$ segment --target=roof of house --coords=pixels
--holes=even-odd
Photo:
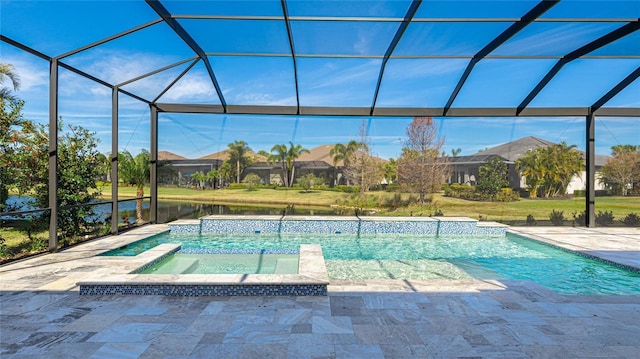
[[[199,159],[215,159],[225,161],[229,159],[229,151],[230,150],[226,149],[224,150],[200,157]],[[265,161],[266,159],[265,157],[252,151],[248,151],[246,155],[253,157],[254,161],[254,162]]]
[[[511,162],[503,157],[493,154],[483,154],[481,153],[479,154],[464,156],[449,157],[448,160],[450,164],[457,165],[483,165],[493,157],[497,157],[501,159],[506,162]]]
[[[479,163],[484,157],[485,161],[489,159],[491,155],[497,155],[509,162],[514,162],[523,156],[529,151],[535,151],[537,148],[557,145],[557,143],[552,142],[532,136],[528,136],[490,148],[480,151],[473,155],[467,156],[461,156],[450,159],[452,163]],[[609,156],[595,154],[595,165],[599,167],[604,165],[609,157]]]
[[[184,157],[168,151],[158,151],[158,160],[186,160],[186,158]]]
[[[502,157],[509,161],[513,162],[523,156],[529,151],[533,151],[540,147],[546,147],[556,145],[555,143],[532,136],[527,136],[514,141],[505,143],[476,153],[475,155],[497,155]]]
[[[301,169],[329,169],[333,166],[323,161],[304,161],[296,160],[294,164],[296,168]],[[261,161],[259,162],[255,162],[250,166],[246,168],[256,170],[262,169],[277,170],[281,168],[281,165],[279,164],[270,163],[265,161]]]
[[[327,144],[328,145],[321,145],[311,149],[309,149],[309,153],[305,153],[301,154],[297,161],[323,161],[329,164],[333,165],[333,158],[330,154],[330,150],[335,146]],[[337,165],[342,166],[344,161],[338,161]]]

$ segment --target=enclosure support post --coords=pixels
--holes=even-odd
[[[595,227],[595,122],[595,117],[592,111],[590,111],[586,118],[586,188],[585,195],[586,199],[585,208],[585,227]]]
[[[118,87],[112,87],[112,109],[111,150],[111,192],[112,204],[111,227],[111,234],[116,235],[118,232],[119,217],[118,212],[118,138]]]
[[[58,225],[58,206],[57,189],[58,185],[57,176],[57,160],[58,156],[57,152],[58,142],[58,60],[55,58],[50,60],[49,96],[49,142],[48,181],[50,217],[49,234],[49,245],[48,247],[50,251],[57,251],[58,239],[57,233]]]
[[[150,198],[150,222],[155,224],[157,221],[158,196],[157,185],[157,171],[158,149],[158,119],[157,108],[151,104],[150,109],[150,137]]]

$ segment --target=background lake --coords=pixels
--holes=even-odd
[[[180,219],[195,219],[209,215],[282,215],[286,209],[287,214],[306,215],[353,215],[353,211],[333,208],[288,207],[284,205],[272,206],[256,206],[226,205],[211,203],[168,201],[159,200],[158,205],[158,223],[165,223]],[[10,196],[7,201],[8,208],[12,211],[27,211],[36,209],[33,198],[25,196]],[[118,218],[129,217],[132,221],[136,215],[136,200],[122,201],[118,204],[119,213]],[[94,206],[95,216],[99,221],[106,221],[111,215],[111,204],[98,204]],[[144,199],[143,204],[143,218],[148,220],[150,203],[149,199]],[[0,216],[0,219],[8,220],[21,218],[14,216]],[[36,212],[30,216],[38,216],[40,212]]]

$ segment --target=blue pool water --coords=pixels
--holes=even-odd
[[[569,294],[640,294],[640,274],[619,268],[602,262],[563,251],[535,241],[511,234],[504,236],[463,236],[399,235],[395,234],[375,235],[360,235],[336,234],[332,235],[306,234],[271,235],[267,234],[212,234],[201,236],[190,234],[166,232],[134,243],[124,248],[109,252],[104,255],[135,255],[162,243],[182,243],[182,251],[189,252],[234,253],[259,250],[296,251],[301,244],[321,244],[329,277],[335,279],[507,279],[530,280],[560,293]]]

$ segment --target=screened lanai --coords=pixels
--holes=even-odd
[[[500,142],[475,143],[489,133],[504,131],[503,143],[517,138],[533,126],[554,140],[575,143],[585,154],[586,170],[584,207],[587,226],[595,226],[596,152],[605,152],[613,145],[640,142],[640,1],[524,1],[402,1],[16,1],[2,1],[0,42],[3,63],[13,63],[23,79],[23,89],[16,93],[26,101],[25,114],[48,124],[50,135],[59,131],[59,119],[86,125],[101,136],[105,152],[111,153],[111,182],[118,183],[118,154],[123,148],[146,147],[151,157],[149,207],[151,224],[157,221],[158,202],[157,167],[159,150],[172,150],[177,143],[186,143],[197,152],[189,158],[201,157],[224,148],[229,141],[222,133],[235,126],[237,135],[258,135],[268,151],[269,138],[284,133],[283,141],[301,142],[304,135],[323,127],[334,129],[316,144],[335,144],[353,135],[360,123],[366,123],[368,133],[380,140],[381,158],[398,152],[385,152],[385,146],[399,145],[408,121],[417,115],[435,118],[449,139],[472,129],[452,147],[481,149]],[[57,248],[58,190],[49,190],[49,249]],[[49,135],[49,188],[57,188],[57,136]],[[111,187],[110,213],[119,213],[118,186]],[[118,233],[118,215],[111,215],[111,233]],[[206,140],[199,139],[207,126],[215,124]]]

